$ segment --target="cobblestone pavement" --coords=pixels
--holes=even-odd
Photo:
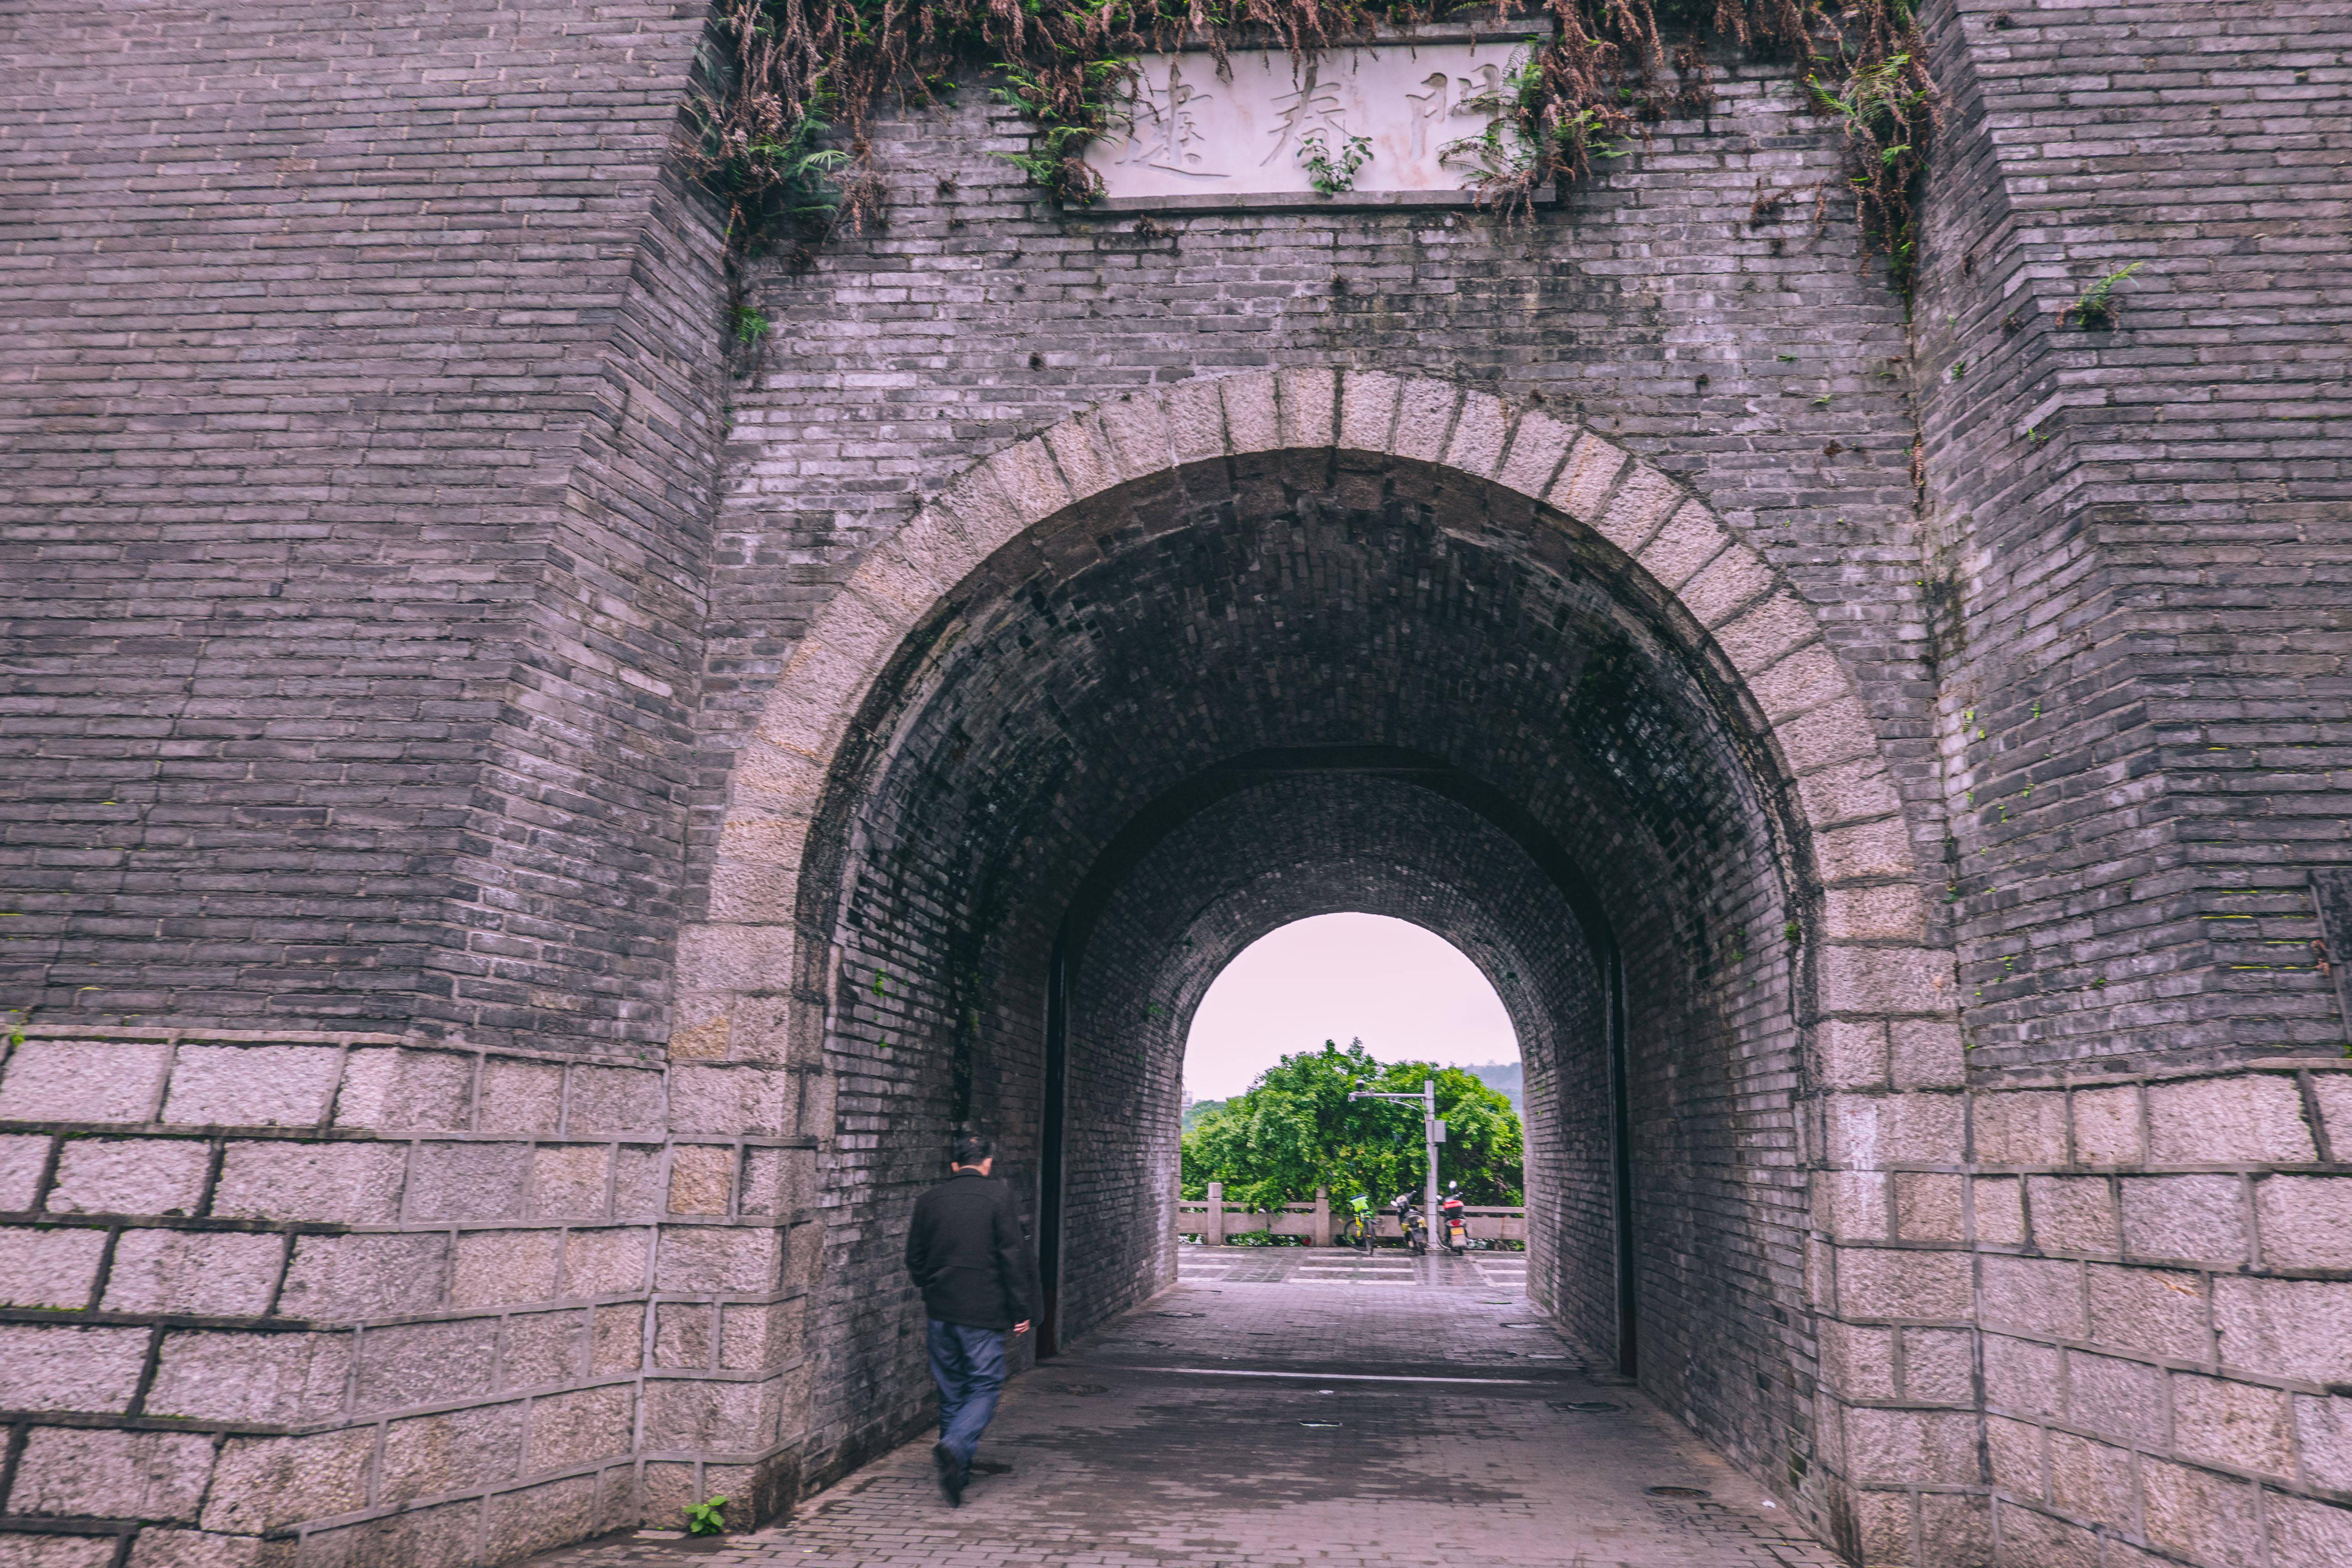
[[[1055,1568],[1426,1568],[1469,1563],[1551,1568],[1835,1568],[1837,1559],[1804,1535],[1755,1486],[1545,1322],[1518,1290],[1524,1262],[1507,1254],[1424,1258],[1273,1248],[1234,1258],[1187,1247],[1180,1284],[1013,1384],[980,1455],[982,1469],[959,1510],[936,1496],[926,1439],[905,1446],[803,1505],[790,1522],[689,1554],[727,1563]],[[550,1556],[565,1568],[681,1563],[688,1547],[642,1536]],[[1652,1497],[1654,1486],[1700,1489],[1705,1499]]]

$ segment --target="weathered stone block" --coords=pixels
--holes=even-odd
[[[387,1505],[404,1505],[423,1498],[498,1485],[517,1478],[522,1447],[523,1403],[514,1401],[389,1423],[385,1427],[376,1502]]]
[[[1422,462],[1437,462],[1454,424],[1455,410],[1461,399],[1461,391],[1451,383],[1429,378],[1405,378],[1399,386],[1399,414],[1391,433],[1389,448],[1397,457]],[[1234,424],[1236,403],[1231,391],[1227,395],[1228,428],[1237,452],[1257,448],[1244,445],[1243,430]]]
[[[1884,1169],[1898,1164],[1959,1164],[1964,1154],[1963,1100],[1957,1095],[1919,1092],[1880,1096],[1836,1095],[1826,1097],[1823,1110],[1831,1163],[1854,1169]]]
[[[2036,1175],[2026,1180],[2033,1244],[2042,1251],[2115,1256],[2120,1252],[2120,1233],[2114,1191],[2105,1177],[2058,1177]]]
[[[415,1564],[447,1564],[457,1568],[487,1561],[481,1554],[483,1502],[470,1499],[303,1534],[295,1549],[289,1568],[409,1568]],[[252,1540],[248,1538],[213,1537],[216,1540]],[[246,1568],[241,1561],[232,1568]]]
[[[1812,1181],[1816,1226],[1841,1241],[1885,1240],[1892,1237],[1886,1174],[1881,1172],[1827,1171],[1816,1173]]]
[[[576,1066],[571,1069],[564,1123],[567,1136],[575,1138],[595,1134],[658,1131],[666,1125],[662,1074],[655,1070]],[[682,1074],[697,1076],[717,1072],[756,1072],[762,1069],[692,1068],[678,1069]]]
[[[2151,1162],[2168,1165],[2305,1163],[2316,1158],[2310,1130],[2305,1122],[2300,1091],[2293,1077],[2275,1074],[2246,1075],[2149,1085],[2147,1091]]]
[[[1974,1405],[1976,1396],[1976,1335],[1974,1330],[1944,1330],[1913,1326],[1902,1330],[1904,1397],[1910,1402]]]
[[[667,1152],[661,1145],[623,1145],[614,1152],[614,1218],[654,1220],[666,1213],[667,1187],[665,1170]]]
[[[635,1399],[629,1384],[614,1385],[535,1398],[530,1404],[525,1468],[527,1474],[570,1468],[602,1460],[627,1458],[633,1443]]]
[[[710,1449],[730,1454],[757,1453],[776,1441],[779,1385],[772,1381],[751,1383],[696,1379],[648,1379],[645,1385],[643,1442],[648,1451],[675,1453]]]
[[[1994,1415],[1988,1418],[1986,1425],[1990,1484],[2011,1496],[2036,1501],[2048,1500],[2042,1447],[2046,1428]]]
[[[149,1415],[226,1422],[297,1424],[324,1421],[341,1414],[352,1347],[351,1335],[337,1333],[258,1333],[208,1330],[176,1331],[165,1334],[155,1380],[143,1407]],[[144,1331],[112,1331],[144,1338]]]
[[[1846,1318],[1881,1318],[1946,1321],[1968,1318],[1972,1311],[1972,1292],[1968,1256],[1956,1253],[1927,1253],[1895,1249],[1839,1247],[1836,1254],[1838,1311]]]
[[[33,1039],[17,1047],[0,1067],[0,1121],[98,1122],[138,1122],[156,1115],[171,1057],[170,1047],[159,1044]]]
[[[488,1500],[486,1557],[493,1562],[504,1562],[582,1539],[593,1529],[596,1518],[597,1484],[594,1477],[579,1477],[499,1494]]]
[[[2342,1325],[2352,1321],[2352,1283],[2220,1277],[2212,1281],[2214,1325],[2219,1337],[2219,1356],[2223,1368],[2315,1384],[2337,1384],[2352,1381],[2352,1352],[2347,1350]]]
[[[2191,1361],[2209,1361],[2213,1352],[2207,1324],[2204,1276],[2185,1271],[2091,1264],[2085,1268],[2090,1310],[2090,1338],[2102,1344],[2141,1354]]]
[[[722,1310],[719,1364],[723,1371],[773,1373],[799,1356],[804,1349],[803,1336],[805,1314],[805,1298],[770,1304],[727,1304]]]
[[[659,1291],[758,1293],[776,1290],[782,1271],[782,1233],[771,1226],[663,1226],[655,1287]]]
[[[583,1375],[583,1353],[588,1347],[589,1312],[577,1308],[556,1311],[513,1313],[501,1334],[498,1386],[504,1393],[575,1383],[601,1369],[593,1369]]]
[[[492,1056],[482,1063],[476,1130],[483,1132],[522,1135],[552,1134],[558,1131],[562,1116],[563,1068],[552,1063]]]
[[[2062,1091],[2030,1090],[1975,1094],[1970,1097],[1974,1158],[1981,1164],[2010,1166],[2059,1166],[2068,1162],[2065,1096]]]
[[[98,1283],[98,1269],[105,1250],[106,1232],[99,1229],[37,1229],[26,1226],[0,1226],[0,1306],[86,1310]]]
[[[1979,1259],[1982,1279],[1981,1311],[1983,1325],[2046,1338],[2080,1339],[2086,1336],[2081,1264],[1985,1254]]]
[[[47,1163],[51,1138],[37,1134],[0,1134],[0,1213],[31,1212],[39,1197],[39,1184]]]
[[[2131,1452],[2061,1431],[2052,1431],[2046,1438],[2051,1500],[2060,1508],[2077,1516],[2115,1523],[2128,1531],[2134,1529],[2140,1514]]]
[[[2271,1568],[2336,1568],[2352,1560],[2352,1508],[2273,1492],[2264,1500],[2268,1518]]]
[[[2067,1421],[2107,1439],[2158,1447],[2164,1444],[2166,1414],[2164,1375],[2160,1370],[2140,1362],[2068,1350],[2065,1353]]]
[[[1826,944],[1820,950],[1817,971],[1824,1009],[1850,1016],[1948,1013],[1951,962],[1948,954],[1918,948]]]
[[[217,1216],[358,1224],[383,1223],[398,1218],[406,1151],[399,1144],[355,1143],[315,1144],[272,1141],[230,1142],[226,1150],[212,1211]]]
[[[1388,450],[1401,390],[1400,379],[1387,373],[1349,371],[1341,375],[1339,445],[1344,449],[1363,453],[1384,453]],[[1219,450],[1223,445],[1220,432]]]
[[[779,1136],[796,1132],[796,1075],[785,1068],[746,1064],[725,1067],[677,1066],[672,1068],[670,1093],[671,1132],[733,1136]]]
[[[1958,1089],[1968,1079],[1964,1055],[1959,1047],[1959,1025],[1948,1018],[1893,1018],[1886,1026],[1896,1089]]]
[[[2250,1257],[2249,1203],[2243,1178],[2234,1175],[2194,1175],[2189,1176],[2126,1178],[2120,1183],[2123,1238],[2126,1253],[2137,1258],[2191,1261],[2232,1268]]]
[[[591,1330],[590,1358],[592,1376],[639,1371],[645,1360],[644,1346],[645,1307],[637,1302],[594,1307]]]
[[[2092,1166],[2128,1166],[2142,1163],[2147,1156],[2139,1087],[2128,1085],[2109,1089],[2074,1091],[2071,1101],[2074,1127],[2074,1163]]]
[[[1886,1088],[1888,1081],[1888,1045],[1885,1023],[1878,1020],[1854,1021],[1832,1020],[1822,1023],[1818,1035],[1821,1058],[1817,1074],[1824,1089],[1864,1089]]]
[[[752,1148],[747,1153],[741,1211],[745,1215],[788,1216],[815,1202],[815,1158],[814,1150],[786,1150]]]
[[[1980,1177],[1972,1181],[1971,1189],[1976,1239],[1981,1246],[2022,1247],[2025,1237],[2022,1184],[2021,1178]]]
[[[2255,1487],[2252,1483],[2149,1457],[2140,1460],[2145,1511],[2144,1535],[2153,1543],[2225,1568],[2263,1568],[2264,1558]]]
[[[211,1152],[207,1144],[194,1139],[78,1139],[67,1141],[61,1148],[55,1184],[44,1205],[49,1212],[140,1215],[184,1216],[197,1212],[210,1164]]]
[[[2062,1352],[2053,1347],[1995,1333],[1986,1333],[1981,1340],[1988,1405],[2030,1419],[2053,1419],[2062,1415],[2064,1393]]]
[[[0,1534],[0,1568],[110,1568],[115,1559],[117,1542],[116,1537],[24,1533]]]
[[[151,1527],[142,1531],[131,1544],[128,1568],[306,1568],[300,1555],[315,1542],[277,1538],[223,1535],[199,1530]],[[462,1559],[443,1559],[456,1563]]]
[[[606,1229],[573,1229],[566,1233],[562,1289],[567,1297],[619,1295],[645,1289],[654,1233],[642,1227],[617,1227]]]
[[[1669,593],[1680,589],[1732,544],[1731,535],[1709,510],[1693,500],[1675,509],[1636,556],[1640,564]],[[1640,470],[1635,482],[1649,481],[1643,493],[1654,507],[1665,498],[1654,488],[1664,477],[1650,478],[1648,470]]]
[[[492,1316],[444,1322],[400,1325],[367,1331],[362,1337],[357,1357],[353,1394],[355,1410],[362,1414],[477,1398],[490,1393],[496,1363],[499,1321]]]
[[[447,1238],[439,1233],[379,1234],[308,1236],[298,1237],[277,1310],[282,1315],[324,1322],[357,1321],[433,1311],[442,1306]]]
[[[334,1126],[390,1131],[463,1131],[468,1129],[475,1073],[475,1058],[460,1053],[390,1047],[354,1048],[348,1053],[335,1101]]]
[[[537,1145],[531,1152],[529,1210],[532,1217],[543,1220],[604,1219],[610,1216],[613,1147],[603,1143],[577,1144]]]
[[[208,1434],[160,1432],[145,1433],[36,1426],[29,1431],[9,1500],[10,1512],[26,1515],[131,1519],[159,1521],[194,1522],[213,1467],[213,1440]]]
[[[368,1501],[368,1473],[377,1435],[370,1426],[299,1437],[229,1437],[222,1447],[200,1520],[205,1529],[229,1533],[260,1533],[311,1519],[355,1511]]]
[[[1854,1479],[1866,1484],[1976,1483],[1980,1480],[1974,1417],[1966,1414],[1857,1406],[1846,1411],[1847,1445]]]
[[[1579,433],[1577,427],[1538,411],[1523,413],[1512,433],[1509,448],[1496,479],[1501,485],[1530,499],[1540,500],[1571,449]]]
[[[455,1249],[449,1304],[458,1309],[529,1304],[551,1300],[558,1294],[558,1259],[561,1237],[557,1231],[502,1229],[460,1233]]]
[[[340,1051],[325,1046],[228,1046],[183,1045],[178,1047],[162,1120],[171,1123],[313,1126],[327,1122],[340,1065]]]
[[[2004,1499],[1994,1500],[1999,1568],[2102,1568],[2102,1541],[2092,1529],[2019,1506]]]
[[[1906,1240],[1961,1241],[1967,1240],[1964,1200],[1969,1181],[1966,1176],[1907,1173],[1897,1173],[1894,1178],[1898,1234]]]
[[[2288,1395],[2281,1392],[2227,1379],[2176,1373],[2168,1380],[2172,1405],[2173,1447],[2187,1458],[2284,1477],[2293,1473],[2293,1422]]]
[[[1481,479],[1491,477],[1501,460],[1512,421],[1508,406],[1491,394],[1472,390],[1465,394],[1443,459],[1446,466]]]
[[[1568,459],[1547,495],[1546,502],[1589,527],[1600,523],[1603,507],[1627,459],[1624,450],[1595,434],[1580,432]],[[1604,532],[1603,536],[1629,554],[1640,548],[1647,534],[1622,538]]]
[[[2263,1264],[2273,1269],[2352,1269],[2352,1177],[2271,1175],[2255,1179],[2253,1192]]]
[[[733,1145],[708,1145],[680,1143],[673,1146],[667,1207],[669,1214],[725,1216],[729,1209],[738,1156]]]
[[[526,1185],[531,1162],[530,1146],[520,1143],[426,1142],[413,1148],[405,1194],[405,1216],[412,1221],[515,1219],[524,1216]]]
[[[257,1317],[268,1311],[287,1250],[286,1237],[275,1235],[136,1229],[124,1232],[118,1242],[101,1307],[111,1311]]]
[[[2315,1487],[2336,1492],[2352,1493],[2352,1396],[2293,1395],[2292,1409],[2295,1440],[2305,1479]]]
[[[712,1363],[717,1307],[701,1303],[668,1302],[656,1304],[652,1364],[665,1370],[705,1370]]]

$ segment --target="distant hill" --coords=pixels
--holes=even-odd
[[[1480,1064],[1459,1064],[1463,1069],[1475,1075],[1507,1097],[1515,1109],[1524,1117],[1523,1090],[1523,1064],[1518,1061]]]
[[[1190,1132],[1202,1118],[1213,1111],[1223,1108],[1227,1101],[1221,1100],[1189,1100],[1183,1110],[1181,1131]]]

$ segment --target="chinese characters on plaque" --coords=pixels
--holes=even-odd
[[[1475,184],[1478,160],[1465,155],[1445,156],[1448,147],[1480,137],[1497,121],[1524,39],[1387,44],[1333,51],[1303,61],[1283,51],[1236,52],[1230,57],[1230,76],[1220,76],[1213,55],[1196,52],[1142,56],[1113,126],[1085,154],[1114,203],[1198,202],[1236,197],[1314,196],[1317,154],[1338,165],[1351,144],[1365,153],[1348,184],[1351,193],[1459,193]]]

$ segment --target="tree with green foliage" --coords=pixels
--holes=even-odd
[[[1258,1209],[1312,1200],[1318,1186],[1326,1187],[1336,1205],[1360,1193],[1379,1205],[1402,1192],[1423,1192],[1425,1161],[1419,1108],[1409,1102],[1349,1099],[1355,1089],[1412,1093],[1434,1077],[1439,1116],[1447,1123],[1447,1142],[1439,1147],[1440,1184],[1457,1183],[1468,1203],[1515,1205],[1523,1202],[1522,1124],[1509,1100],[1468,1071],[1423,1062],[1379,1063],[1355,1040],[1344,1048],[1327,1039],[1321,1048],[1286,1056],[1245,1091],[1202,1115],[1181,1139],[1181,1192],[1188,1200],[1204,1199],[1208,1182],[1222,1182],[1227,1200]]]

